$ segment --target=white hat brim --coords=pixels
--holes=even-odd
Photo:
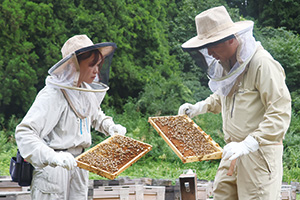
[[[243,30],[247,29],[252,26],[253,26],[254,22],[252,21],[238,21],[240,22],[235,22],[233,27],[232,25],[232,27],[219,32],[210,37],[203,39],[199,39],[198,35],[190,39],[181,45],[182,48],[199,48],[211,43],[213,43],[223,39],[231,35],[238,33]]]

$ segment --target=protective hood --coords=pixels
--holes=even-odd
[[[236,55],[237,61],[231,69],[227,63],[222,63],[209,55],[207,48],[211,45],[202,46],[198,48],[183,48],[183,50],[189,53],[192,57],[197,65],[206,71],[209,81],[208,85],[212,92],[217,93],[221,95],[226,96],[231,92],[235,84],[237,79],[245,70],[247,65],[251,59],[255,52],[258,45],[253,36],[253,22],[252,25],[245,29],[231,36],[222,39],[214,44],[222,42],[234,37],[238,40],[239,44]]]
[[[115,43],[100,43],[88,46],[77,50],[67,55],[62,54],[65,57],[48,70],[49,75],[46,79],[46,85],[49,87],[57,88],[65,90],[67,96],[79,114],[83,118],[90,116],[96,112],[98,107],[101,103],[105,96],[106,92],[109,88],[107,85],[108,84],[110,67],[116,45]],[[77,85],[79,77],[79,66],[77,58],[78,54],[79,55],[95,49],[98,49],[101,53],[103,57],[102,60],[103,63],[99,72],[93,83],[89,84],[84,82],[78,87]]]

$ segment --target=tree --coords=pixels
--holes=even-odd
[[[298,34],[294,34],[294,32],[281,28],[276,29],[271,27],[263,27],[265,28],[256,29],[255,34],[257,39],[261,41],[263,46],[267,49],[274,58],[282,65],[285,70],[286,76],[286,82],[291,92],[295,91],[299,88],[300,82],[299,78],[300,74],[300,43],[300,38]]]
[[[289,30],[296,31],[299,35],[300,31],[300,28],[298,24],[300,23],[300,17],[298,13],[299,9],[300,3],[299,1],[289,0],[226,0],[229,6],[233,8],[239,8],[240,14],[246,17],[248,16],[256,19],[261,26],[271,26],[275,28],[285,27]]]
[[[20,117],[26,113],[36,94],[45,84],[44,82],[48,69],[61,59],[60,48],[68,38],[76,34],[86,34],[95,42],[115,42],[118,46],[112,63],[109,95],[105,102],[121,111],[129,96],[136,99],[144,91],[144,87],[154,78],[169,78],[173,73],[178,77],[178,64],[173,56],[169,55],[168,37],[166,14],[169,1],[127,1],[123,0],[109,1],[85,1],[81,0],[71,1],[60,1],[48,0],[44,1],[4,0],[1,5],[0,23],[3,28],[0,37],[1,50],[0,73],[2,87],[0,91],[0,103],[1,113],[7,117],[16,114]]]

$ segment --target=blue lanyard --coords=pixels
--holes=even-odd
[[[82,127],[82,119],[80,119],[80,130],[81,136],[83,134]],[[87,118],[85,118],[86,123],[87,133],[89,133],[89,130]]]

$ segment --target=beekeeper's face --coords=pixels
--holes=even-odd
[[[227,62],[228,60],[235,61],[235,57],[236,49],[238,44],[236,40],[234,38],[218,44],[217,44],[207,48],[208,52],[208,54],[212,56],[216,59],[221,61],[222,62]]]
[[[101,57],[94,54],[91,55],[91,56],[86,59],[79,61],[80,69],[80,73],[79,77],[78,86],[83,82],[85,82],[89,84],[93,82],[99,72],[99,68],[101,60]],[[100,58],[96,61],[95,63],[95,58]]]

